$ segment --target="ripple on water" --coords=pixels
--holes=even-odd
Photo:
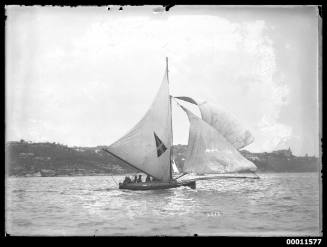
[[[154,191],[132,191],[118,190],[116,184],[107,177],[43,178],[22,178],[8,179],[6,186],[8,195],[6,216],[6,220],[12,232],[27,235],[38,233],[49,235],[55,234],[74,235],[95,235],[118,235],[191,234],[195,232],[205,234],[243,233],[244,234],[257,233],[276,234],[281,231],[300,233],[319,233],[319,197],[317,192],[319,188],[314,175],[309,174],[265,174],[258,180],[222,179],[218,180],[198,181],[196,190],[185,187],[175,189]]]

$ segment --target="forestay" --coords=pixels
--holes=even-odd
[[[109,151],[143,171],[150,175],[163,181],[170,181],[170,158],[172,134],[171,121],[171,114],[169,92],[167,69],[159,90],[150,108],[141,120],[136,126],[120,139],[111,145],[108,149]]]
[[[183,172],[203,174],[218,173],[227,173],[245,171],[256,171],[256,166],[251,162],[243,157],[217,130],[188,110],[182,106],[181,106],[188,116],[190,123],[190,127],[187,154],[183,169]]]

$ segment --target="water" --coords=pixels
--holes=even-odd
[[[232,235],[267,236],[296,235],[309,235],[320,236],[319,182],[317,173],[285,173],[281,174],[260,174],[261,179],[228,179],[197,181],[197,189],[193,190],[187,187],[156,191],[129,191],[119,190],[113,179],[109,176],[89,177],[33,177],[17,178],[11,177],[6,179],[6,232],[12,235],[120,235]],[[115,176],[114,180],[119,181],[123,177]]]

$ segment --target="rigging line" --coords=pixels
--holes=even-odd
[[[118,184],[113,177],[114,176],[110,176],[112,179],[116,184],[117,186]]]
[[[255,172],[251,171],[251,173],[252,173],[257,177],[255,178],[260,178]]]
[[[176,99],[174,96],[170,95],[173,100],[179,105],[177,106],[183,107]]]
[[[136,167],[127,161],[123,159],[117,155],[113,153],[108,150],[103,148],[102,150],[108,153],[122,161],[128,165],[139,171],[144,173],[155,178],[159,180],[161,180],[161,179],[148,173],[149,172],[144,172],[146,171],[139,169],[141,168]]]
[[[176,180],[188,174],[188,172],[187,174],[186,172],[182,174],[176,178],[175,177]]]
[[[184,111],[188,110],[188,109],[179,103],[174,96],[171,96],[177,104],[177,105],[183,109]]]

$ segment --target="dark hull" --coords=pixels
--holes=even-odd
[[[133,183],[125,184],[119,183],[119,189],[138,190],[158,190],[174,188],[183,186],[187,186],[193,189],[197,188],[196,187],[196,182],[193,180],[188,180],[190,181],[176,182],[151,182]]]

